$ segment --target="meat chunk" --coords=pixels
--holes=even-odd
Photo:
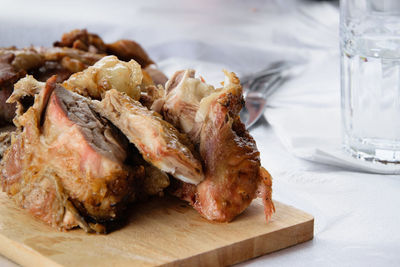
[[[105,54],[98,54],[90,52],[83,51],[76,49],[66,47],[60,48],[62,47],[54,47],[48,48],[40,47],[36,47],[35,50],[39,53],[43,55],[45,60],[48,61],[60,61],[64,58],[66,57],[78,60],[84,64],[88,65],[92,65],[105,56]]]
[[[2,159],[3,155],[8,148],[11,144],[11,141],[12,135],[15,131],[15,127],[11,126],[7,126],[7,127],[0,128],[0,160]]]
[[[66,90],[60,86],[56,86],[48,105],[43,126],[43,136],[47,143],[47,153],[55,162],[54,167],[60,177],[65,190],[69,193],[70,198],[75,201],[81,212],[93,218],[97,221],[110,220],[117,217],[123,199],[133,194],[133,184],[134,180],[128,167],[123,164],[127,155],[126,151],[127,145],[124,137],[109,123],[100,117],[90,109],[85,98]],[[77,166],[72,169],[70,165]]]
[[[71,74],[82,70],[93,64],[104,56],[67,48],[51,48],[47,49],[45,48],[33,47],[21,49],[17,49],[14,47],[9,48],[0,48],[0,125],[5,125],[11,123],[15,113],[15,104],[6,104],[6,100],[11,94],[13,90],[13,84],[19,79],[23,77],[27,74],[33,74],[35,78],[44,81],[53,75],[57,75],[57,81],[60,82],[68,78]]]
[[[15,108],[16,110],[15,104],[7,103],[6,102],[12,93],[12,87],[8,86],[6,87],[0,88],[0,126],[4,126],[10,124],[15,114]]]
[[[102,54],[98,54],[82,51],[77,49],[53,47],[54,48],[34,47],[19,49],[12,47],[10,48],[0,48],[0,86],[6,84],[11,84],[27,74],[32,74],[38,80],[45,81],[53,75],[58,75],[58,82],[65,80],[73,73],[80,71],[92,65],[106,55]]]
[[[168,81],[168,77],[162,72],[158,69],[155,68],[151,66],[149,66],[144,69],[148,74],[149,74],[152,79],[154,83],[154,84],[158,85],[162,85],[164,87],[167,81]]]
[[[106,53],[106,46],[102,39],[96,34],[88,33],[86,29],[76,29],[63,34],[61,40],[54,43],[54,46],[59,47],[70,47],[72,48],[95,53]]]
[[[13,58],[11,64],[16,71],[25,70],[23,71],[28,71],[43,65],[44,61],[44,58],[42,54],[41,54],[33,47],[18,49],[14,47],[9,47],[11,48],[0,48],[0,55],[13,55]]]
[[[139,64],[132,60],[128,62],[119,61],[116,56],[108,56],[101,59],[95,64],[82,72],[79,72],[71,76],[68,80],[63,83],[63,86],[69,90],[76,92],[84,96],[88,96],[95,99],[100,99],[104,92],[111,89],[116,89],[126,93],[134,99],[139,100],[141,91],[140,87],[143,77],[141,69]]]
[[[200,108],[200,102],[207,96],[208,96],[215,91],[214,87],[209,85],[194,77],[196,71],[192,70],[185,71],[180,71],[176,72],[166,85],[166,99],[163,110],[164,117],[180,130],[186,133],[188,133],[194,143],[199,143],[199,136],[202,123],[196,121],[196,115]]]
[[[32,48],[18,49],[12,47],[10,48],[0,48],[0,86],[11,85],[20,78],[24,76],[29,71],[33,69],[41,66],[44,62],[44,57]]]
[[[45,87],[45,82],[40,82],[33,78],[33,76],[28,75],[20,80],[14,85],[14,90],[7,100],[7,104],[11,104],[16,105],[16,109],[14,112],[16,116],[13,121],[15,126],[21,127],[21,122],[20,124],[19,119],[33,104],[35,95],[40,93]]]
[[[24,128],[12,141],[11,146],[7,149],[1,162],[1,170],[0,177],[2,188],[9,196],[13,197],[18,204],[40,219],[54,226],[63,228],[63,217],[66,212],[65,207],[65,200],[67,199],[61,190],[58,190],[59,186],[57,177],[50,175],[51,170],[45,169],[42,160],[39,156],[43,146],[40,144],[40,132],[39,127],[41,114],[53,87],[49,86],[37,96],[34,106],[25,113],[20,118]],[[74,219],[72,223],[74,226],[78,224],[79,219]]]
[[[241,122],[238,114],[243,104],[242,90],[239,79],[232,73],[225,72],[224,87],[216,90],[205,84],[202,80],[194,78],[194,71],[188,70],[176,73],[166,85],[166,100],[163,108],[165,118],[177,127],[188,134],[193,143],[197,145],[204,164],[205,178],[201,183],[195,186],[179,182],[172,189],[174,194],[187,201],[201,214],[207,219],[222,222],[230,221],[244,210],[258,194],[263,197],[266,217],[269,218],[274,211],[274,207],[271,197],[271,178],[266,170],[261,167],[258,151],[254,140]]]
[[[59,47],[68,47],[85,51],[97,53],[102,54],[115,55],[121,60],[125,61],[134,60],[140,64],[144,68],[151,64],[155,64],[150,58],[143,48],[137,43],[131,40],[120,40],[110,44],[105,44],[103,40],[96,34],[90,33],[85,29],[76,29],[62,35],[61,41],[54,42],[54,46]]]
[[[18,53],[15,49],[12,48],[8,49],[0,49],[0,126],[4,126],[10,124],[15,114],[15,104],[7,103],[5,102],[12,93],[13,89],[13,83],[25,75],[26,71],[22,68],[25,67],[30,68],[33,64],[30,56],[31,54],[30,52],[22,53]]]
[[[164,98],[165,92],[162,86],[156,86],[153,85],[145,87],[141,92],[140,100],[140,103],[149,109],[154,111],[161,114],[161,110],[164,104]]]
[[[133,60],[126,62],[118,60],[118,58],[114,56],[106,56],[92,66],[81,72],[76,73],[63,83],[63,86],[68,89],[81,95],[95,99],[101,99],[107,90],[114,89],[125,93],[132,98],[139,101],[145,106],[150,109],[160,112],[164,99],[164,88],[160,85],[156,86],[151,77],[147,72],[141,69],[140,65]]]
[[[15,199],[18,204],[40,219],[60,229],[69,229],[78,225],[88,231],[101,231],[105,230],[98,223],[117,220],[127,203],[135,199],[135,185],[143,180],[144,174],[144,169],[143,165],[131,166],[124,164],[127,156],[127,141],[124,137],[114,126],[94,112],[90,107],[87,99],[64,89],[55,83],[55,78],[51,78],[47,83],[45,87],[35,98],[34,105],[17,119],[24,129],[18,134],[5,154],[1,163],[1,173],[0,177],[3,191]]]
[[[0,54],[0,86],[3,85],[3,86],[13,82],[19,78],[20,76],[25,75],[23,74],[25,73],[15,69],[12,65],[12,63],[15,57],[16,56],[11,53],[6,53],[8,54]]]
[[[137,43],[135,41],[129,40],[120,40],[110,44],[105,45],[107,46],[107,53],[112,55],[116,55],[119,59],[126,61],[133,59],[134,60],[140,64],[142,68],[145,68],[150,65],[155,63],[150,59],[150,58],[143,48]]]
[[[74,73],[81,72],[94,64],[108,54],[113,54],[124,60],[135,60],[144,67],[148,66],[154,63],[140,45],[133,41],[123,40],[107,45],[98,35],[82,30],[74,30],[63,35],[61,42],[55,42],[55,47],[48,48],[40,47],[33,47],[18,49],[14,47],[0,48],[0,126],[11,123],[15,109],[15,105],[5,104],[5,100],[10,94],[14,82],[28,74],[33,75],[38,81],[45,81],[53,75],[57,75],[57,82],[62,82],[66,80]],[[139,81],[128,78],[126,71],[139,70],[133,63],[118,62],[109,60],[104,62],[101,70],[94,68],[92,73],[87,72],[83,75],[72,78],[71,86],[89,86],[90,89],[78,91],[83,95],[99,98],[102,92],[111,86],[116,86],[138,101],[143,91],[143,102],[151,106],[158,94],[150,94],[146,92],[159,92],[158,87],[152,89],[155,85],[164,84],[166,80],[165,75],[157,69],[149,68],[149,74],[143,73],[132,74],[134,78],[140,79],[145,75],[145,79],[141,80],[138,88],[129,86]],[[83,80],[90,80],[89,75],[103,75],[102,79],[93,81],[97,86],[97,91]],[[110,84],[102,84],[105,75],[109,75]],[[156,108],[160,108],[162,103],[157,101]],[[119,80],[118,76],[127,78]],[[151,87],[148,91],[147,86]]]
[[[113,89],[106,92],[104,98],[101,102],[97,101],[93,101],[93,106],[97,112],[109,120],[122,131],[137,148],[140,152],[145,160],[163,171],[168,173],[181,180],[189,183],[196,184],[200,182],[203,178],[202,166],[199,160],[194,157],[190,149],[190,142],[170,124],[163,120],[159,114],[149,110],[136,101],[125,94]]]

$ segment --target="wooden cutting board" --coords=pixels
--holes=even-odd
[[[107,235],[86,234],[81,230],[75,230],[67,232],[59,232],[35,219],[14,204],[4,193],[0,193],[0,253],[23,266],[155,266],[159,265],[176,266],[222,266],[236,263],[313,239],[313,217],[295,208],[276,202],[276,212],[269,223],[265,222],[262,205],[256,200],[245,212],[230,223],[211,223],[202,218],[198,213],[185,203],[173,198],[155,199],[148,203],[136,204],[126,226]]]

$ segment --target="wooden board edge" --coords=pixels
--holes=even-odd
[[[44,256],[38,252],[20,243],[8,238],[4,235],[0,235],[0,247],[1,255],[14,262],[22,266],[33,267],[39,266],[44,267],[63,267],[55,262]]]
[[[312,240],[314,236],[314,218],[310,216],[311,218],[304,222],[295,225],[280,229],[274,232],[265,234],[254,238],[250,238],[227,246],[221,247],[212,251],[209,251],[195,255],[191,257],[164,264],[159,266],[173,267],[178,266],[227,266],[235,264],[277,251],[308,241]],[[265,241],[271,242],[272,241],[280,241],[280,246],[269,246]],[[299,235],[287,234],[287,230],[290,233],[303,232],[306,234]],[[235,253],[235,251],[240,251],[240,253]],[[254,251],[250,251],[252,247]]]

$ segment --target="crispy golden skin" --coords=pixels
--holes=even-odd
[[[167,83],[166,90],[167,94],[164,109],[165,117],[180,129],[188,133],[192,141],[199,147],[199,151],[204,164],[205,178],[200,184],[196,186],[178,183],[172,192],[179,197],[190,202],[197,211],[207,219],[222,222],[230,221],[244,210],[257,195],[263,198],[267,220],[274,211],[271,193],[272,180],[267,171],[261,167],[259,155],[255,142],[241,122],[238,114],[243,104],[242,90],[239,79],[232,73],[225,72],[226,77],[223,88],[215,90],[200,84],[202,81],[187,80],[194,79],[194,72],[190,70],[185,72],[180,72],[174,75],[175,80],[171,80]],[[187,96],[191,93],[196,95]],[[195,86],[196,90],[190,88]]]

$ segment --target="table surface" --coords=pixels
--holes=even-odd
[[[17,1],[5,0],[0,11],[0,46],[50,45],[55,40],[59,39],[62,32],[84,27],[101,35],[108,42],[124,37],[134,39],[143,45],[162,70],[171,75],[174,70],[195,66],[209,81],[214,82],[221,78],[220,69],[227,68],[242,74],[253,72],[265,66],[265,62],[275,59],[299,56],[311,61],[325,53],[337,54],[337,31],[331,31],[338,27],[338,11],[335,3],[288,0],[214,1],[166,1],[162,3],[154,1],[89,1],[82,3],[71,1],[61,6],[54,1],[43,1],[39,7],[32,1]],[[398,176],[361,173],[307,161],[294,157],[285,147],[264,117],[251,130],[261,153],[262,164],[269,170],[274,178],[274,199],[301,209],[315,216],[315,239],[309,242],[240,264],[244,266],[378,266],[395,266],[400,264],[400,214],[398,210],[400,203],[400,180]],[[0,266],[15,266],[12,262],[0,256]]]

